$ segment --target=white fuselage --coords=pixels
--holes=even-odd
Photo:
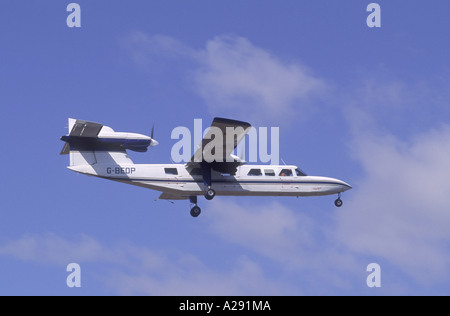
[[[335,194],[351,189],[350,185],[340,180],[327,177],[303,175],[296,166],[276,165],[243,165],[238,167],[235,175],[227,175],[212,171],[212,185],[217,195],[238,196],[315,196]],[[67,167],[77,172],[102,178],[138,186],[185,197],[203,195],[206,188],[199,169],[193,170],[182,164],[95,164],[91,165],[80,165]]]

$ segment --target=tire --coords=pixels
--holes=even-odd
[[[196,206],[195,206],[191,209],[190,213],[192,217],[197,217],[201,214],[201,210],[200,207]]]
[[[216,193],[213,189],[208,189],[205,194],[205,198],[208,200],[211,200],[215,197]]]
[[[335,206],[337,207],[341,207],[343,204],[342,200],[338,198],[339,199],[335,200]]]

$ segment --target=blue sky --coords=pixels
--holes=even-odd
[[[40,1],[2,1],[0,5],[0,108],[3,136],[0,227],[0,294],[5,295],[179,295],[394,295],[449,294],[450,242],[449,184],[450,156],[450,81],[448,0],[435,0],[432,6],[423,1],[380,1],[382,28],[370,29],[366,24],[368,1],[355,0],[345,1],[179,1],[80,1],[82,28],[67,28],[67,2],[44,0]],[[344,206],[338,210],[333,203],[335,197],[309,198],[249,198],[217,197],[211,202],[201,199],[202,215],[194,220],[189,214],[189,202],[154,201],[160,193],[69,172],[67,156],[59,156],[69,117],[101,122],[117,130],[149,134],[154,122],[159,145],[150,154],[131,153],[136,163],[170,163],[171,131],[178,126],[193,128],[195,118],[203,118],[205,126],[216,116],[246,120],[257,126],[280,126],[280,155],[287,163],[298,165],[309,174],[335,177],[352,184],[354,189],[343,194]],[[82,266],[82,288],[68,288],[66,266],[73,261]],[[367,264],[375,262],[381,266],[382,288],[367,288]]]

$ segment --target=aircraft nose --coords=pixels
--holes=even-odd
[[[330,178],[331,182],[333,182],[338,185],[339,185],[339,190],[343,190],[340,192],[344,192],[348,190],[352,189],[352,186],[345,182],[341,180],[337,179]]]
[[[343,181],[340,181],[341,183],[344,187],[344,191],[346,191],[352,189],[352,186],[347,183]]]

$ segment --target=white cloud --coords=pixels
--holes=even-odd
[[[238,113],[244,116],[257,119],[271,119],[271,121],[290,121],[298,111],[304,114],[309,112],[311,105],[310,98],[324,92],[327,88],[324,81],[312,75],[306,67],[297,62],[286,62],[267,51],[254,45],[248,40],[242,37],[232,36],[219,36],[207,42],[206,48],[201,54],[201,66],[196,72],[195,78],[197,90],[212,112],[229,113]]]
[[[405,81],[399,79],[385,69],[378,69],[374,74],[362,76],[359,85],[350,90],[344,110],[351,132],[350,148],[355,159],[363,167],[363,177],[354,187],[338,219],[336,238],[356,254],[373,256],[390,264],[406,275],[417,284],[426,285],[433,285],[449,281],[446,272],[450,266],[450,234],[447,229],[450,225],[450,201],[447,196],[450,191],[450,183],[447,175],[450,168],[450,126],[439,122],[445,122],[448,94],[447,84],[439,79],[425,83],[417,79]]]
[[[290,294],[311,293],[333,293],[337,290],[343,290],[354,289],[356,280],[361,277],[360,271],[364,270],[365,266],[354,253],[350,254],[341,243],[336,242],[332,223],[325,223],[318,221],[310,211],[305,209],[295,211],[291,208],[277,202],[250,204],[232,202],[229,197],[226,202],[220,199],[216,199],[211,202],[210,227],[211,232],[217,235],[222,239],[244,248],[246,253],[262,256],[269,260],[270,264],[287,277],[283,286],[291,286]],[[301,280],[301,284],[295,284],[294,280]]]
[[[239,36],[218,36],[207,42],[205,49],[195,49],[172,37],[161,35],[155,35],[149,36],[141,32],[133,32],[123,45],[128,51],[133,60],[140,66],[147,67],[150,63],[155,67],[162,63],[168,64],[176,60],[183,60],[190,69],[188,77],[192,88],[204,101],[209,111],[215,115],[230,115],[251,120],[269,120],[273,122],[287,122],[302,119],[314,108],[314,98],[321,97],[328,89],[328,85],[299,62],[286,62],[268,51],[253,44],[247,39]],[[301,112],[301,116],[294,116],[296,112]],[[182,70],[181,64],[177,71]]]
[[[151,69],[156,66],[162,61],[166,63],[174,60],[183,59],[193,59],[197,53],[194,49],[184,44],[180,41],[174,38],[160,34],[149,36],[144,33],[137,31],[135,31],[130,33],[128,37],[122,40],[121,45],[128,53],[131,58],[138,66]]]
[[[25,236],[16,240],[0,245],[0,255],[16,258],[29,262],[36,262],[44,265],[66,267],[67,263],[75,262],[83,266],[86,262],[90,264],[90,276],[95,275],[95,279],[101,281],[108,287],[117,293],[123,295],[265,295],[286,293],[286,288],[276,280],[268,278],[258,263],[243,255],[233,258],[233,262],[227,270],[216,269],[201,261],[194,255],[189,253],[156,251],[146,247],[140,247],[128,242],[122,242],[112,246],[107,246],[88,236],[83,235],[77,242],[63,238],[55,234],[42,234],[44,235]]]
[[[113,257],[111,252],[107,251],[94,239],[83,234],[78,242],[69,241],[55,234],[49,233],[44,235],[28,235],[0,246],[0,255],[7,255],[28,261],[32,261],[50,265],[66,265],[72,262],[88,262],[102,260],[109,260]]]
[[[366,176],[360,183],[355,183],[351,198],[346,203],[346,207],[339,213],[337,235],[340,241],[357,253],[377,256],[389,262],[412,277],[417,282],[424,284],[432,284],[449,278],[444,276],[449,267],[450,225],[450,208],[448,172],[450,168],[450,126],[442,127],[420,135],[407,142],[402,141],[391,135],[364,132],[356,133],[353,144],[356,157],[363,166]]]
[[[120,294],[125,295],[192,295],[196,296],[201,295],[274,295],[286,293],[284,287],[276,281],[267,279],[259,265],[246,257],[239,257],[234,264],[231,270],[223,272],[212,269],[198,260],[189,261],[182,260],[171,263],[177,265],[177,271],[171,270],[165,271],[163,277],[158,273],[148,271],[144,273],[124,273],[123,270],[115,270],[110,272],[106,279],[112,281],[107,283]]]

